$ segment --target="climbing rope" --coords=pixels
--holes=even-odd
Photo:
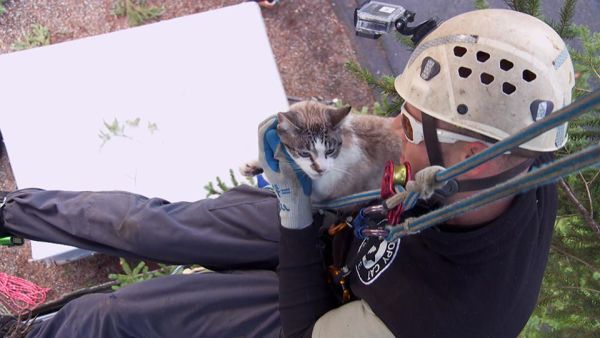
[[[393,241],[405,235],[415,233],[427,228],[444,222],[464,213],[481,207],[487,204],[508,196],[527,191],[534,188],[554,182],[563,177],[587,167],[600,165],[600,144],[596,144],[580,152],[567,156],[536,169],[523,176],[516,177],[497,186],[481,192],[463,200],[448,205],[419,217],[406,219],[401,224],[394,226],[386,226],[387,233],[386,240]]]
[[[33,283],[23,279],[0,272],[0,295],[2,296],[0,299],[5,307],[13,314],[18,315],[23,313],[36,307],[36,306],[45,302],[47,293],[51,289],[47,288],[43,288]]]
[[[590,94],[589,94],[539,121],[534,123],[515,134],[495,144],[483,151],[461,162],[441,171],[436,174],[436,182],[442,182],[447,181],[467,172],[476,167],[511,150],[553,128],[557,127],[582,114],[596,105],[600,104],[600,89]]]
[[[346,196],[326,201],[315,203],[313,203],[313,208],[317,209],[321,209],[334,210],[354,205],[359,205],[376,200],[381,198],[381,190],[375,189]],[[396,191],[403,192],[406,190],[400,185],[395,185]]]

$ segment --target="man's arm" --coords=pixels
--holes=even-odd
[[[4,225],[9,232],[30,239],[60,243],[114,255],[140,258],[179,264],[199,263],[205,266],[224,269],[250,267],[274,268],[277,264],[277,244],[279,235],[277,211],[277,201],[271,193],[246,186],[241,186],[224,194],[220,198],[189,202],[170,203],[162,199],[145,197],[127,192],[83,192],[45,191],[37,189],[26,189],[9,193],[3,212]]]
[[[302,229],[291,229],[281,228],[280,253],[280,263],[278,271],[279,279],[280,311],[283,330],[286,337],[311,337],[312,328],[317,319],[334,307],[335,303],[331,290],[326,283],[319,246],[318,233],[318,226],[312,225]]]

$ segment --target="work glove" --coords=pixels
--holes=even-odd
[[[312,189],[312,182],[308,176],[300,169],[290,156],[285,147],[281,142],[276,130],[277,128],[277,117],[273,116],[262,122],[259,126],[259,161],[264,171],[264,173],[271,185],[279,201],[279,213],[282,226],[289,229],[301,229],[310,225],[313,221],[311,207],[310,196]]]

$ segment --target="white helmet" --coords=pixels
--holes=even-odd
[[[422,40],[413,53],[403,73],[396,78],[395,87],[400,96],[425,113],[438,119],[498,140],[502,140],[554,111],[559,109],[571,102],[571,92],[575,82],[572,62],[566,45],[557,33],[549,26],[537,18],[516,11],[497,9],[486,9],[461,14],[446,21]],[[520,148],[542,152],[553,151],[562,147],[566,142],[566,124],[545,133],[523,144]]]

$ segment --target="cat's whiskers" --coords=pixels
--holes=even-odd
[[[348,170],[340,168],[334,166],[334,167],[329,168],[330,171],[334,171],[343,173],[344,174],[350,174],[350,170]]]

